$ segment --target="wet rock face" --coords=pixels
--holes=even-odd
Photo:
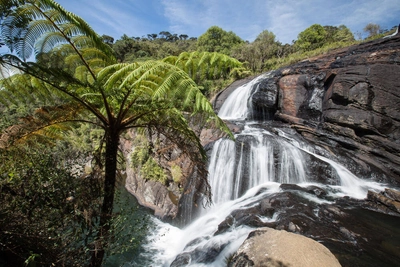
[[[400,35],[381,39],[333,51],[328,54],[313,58],[278,70],[261,82],[258,91],[253,92],[251,102],[257,119],[261,118],[260,110],[267,110],[274,115],[274,119],[288,123],[309,141],[328,148],[341,157],[341,163],[362,177],[370,178],[371,174],[377,179],[400,187],[400,81],[398,77],[400,72]],[[348,164],[348,158],[357,164]]]
[[[252,119],[261,120],[272,119],[277,110],[278,104],[278,87],[276,83],[276,78],[268,78],[263,80],[262,80],[257,84],[255,84],[252,94],[251,99],[251,105],[253,109],[251,116]]]
[[[400,234],[396,225],[400,225],[400,213],[391,212],[391,216],[386,214],[386,210],[377,208],[376,203],[385,203],[394,209],[393,200],[385,196],[386,201],[382,199],[377,199],[356,200],[348,198],[336,199],[330,199],[324,190],[316,187],[304,188],[294,185],[281,185],[283,192],[268,197],[261,201],[269,203],[277,217],[274,229],[284,230],[309,237],[325,245],[329,250],[333,252],[343,266],[391,266],[400,260],[399,246]],[[323,200],[320,205],[313,201],[308,201],[309,197],[316,197]],[[390,194],[383,192],[377,195],[384,196]],[[391,195],[398,195],[397,191]],[[394,190],[386,190],[387,193]]]
[[[173,177],[169,177],[169,183],[165,184],[158,181],[152,180],[142,176],[139,169],[132,166],[132,159],[131,154],[135,149],[135,145],[133,141],[137,137],[135,132],[132,131],[127,134],[127,138],[122,139],[120,142],[120,148],[126,160],[126,165],[125,170],[126,176],[125,187],[138,201],[141,205],[154,211],[154,215],[165,220],[171,220],[177,217],[178,213],[179,200],[182,194],[182,184],[184,184],[185,180],[193,171],[193,167],[189,159],[175,146],[173,146],[164,140],[160,142],[167,148],[159,158],[158,162],[169,175],[171,172],[171,166],[175,165],[180,167],[182,174],[182,183],[178,184],[171,181]]]
[[[372,191],[368,191],[367,199],[370,201],[370,206],[374,208],[382,211],[386,213],[393,213],[396,215],[400,215],[400,192],[395,190],[390,189],[386,189],[384,192],[378,193]]]
[[[400,80],[397,76],[400,71],[400,38],[395,38],[388,40],[381,40],[356,46],[337,54],[335,58],[331,55],[315,59],[313,65],[308,65],[307,70],[301,69],[302,63],[291,66],[286,69],[291,74],[280,78],[280,91],[282,95],[277,117],[292,124],[305,137],[310,141],[330,146],[339,150],[339,154],[349,154],[351,158],[364,163],[365,168],[364,173],[376,171],[376,176],[395,185],[400,185],[400,137],[400,105]],[[318,77],[309,88],[305,81],[313,80],[313,77]],[[288,95],[287,90],[294,90],[292,94]],[[291,80],[292,84],[285,83],[286,80]],[[295,74],[301,71],[307,74]],[[311,95],[310,90],[315,90]]]

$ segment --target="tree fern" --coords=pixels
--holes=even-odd
[[[215,52],[200,52],[196,51],[191,53],[185,52],[177,56],[179,57],[173,56],[168,57],[162,60],[174,65],[187,72],[194,81],[199,82],[203,78],[212,79],[216,79],[222,77],[227,77],[233,68],[241,67],[243,65],[239,61],[224,54],[219,53]]]
[[[107,244],[113,205],[117,166],[117,154],[120,135],[129,128],[155,130],[164,135],[178,145],[198,166],[199,173],[198,180],[199,187],[210,200],[210,192],[204,160],[205,154],[198,136],[189,125],[190,120],[206,123],[222,130],[232,137],[228,128],[215,113],[206,97],[202,94],[196,82],[203,78],[214,79],[227,76],[232,68],[241,67],[241,62],[222,54],[205,52],[183,53],[177,57],[169,57],[163,60],[126,64],[117,63],[110,47],[79,17],[65,10],[57,3],[52,0],[10,0],[14,7],[4,19],[1,28],[1,33],[8,46],[18,53],[19,58],[12,55],[1,55],[0,64],[5,67],[18,69],[24,74],[8,77],[4,76],[0,83],[5,88],[0,91],[0,100],[6,105],[22,105],[29,102],[32,106],[32,111],[1,133],[0,142],[0,150],[12,142],[57,138],[59,133],[70,129],[71,123],[81,122],[99,125],[104,131],[105,152],[104,187],[98,234],[92,256],[92,266],[101,266],[102,260]],[[24,62],[35,51],[37,58],[37,62]]]

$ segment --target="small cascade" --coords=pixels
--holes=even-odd
[[[247,226],[241,226],[218,236],[214,235],[220,223],[233,211],[254,205],[264,197],[270,195],[279,191],[279,183],[268,183],[262,186],[257,186],[250,189],[242,197],[214,205],[208,209],[206,213],[202,216],[183,229],[178,228],[154,218],[154,222],[157,226],[152,231],[147,248],[148,257],[152,257],[152,262],[151,266],[159,266],[163,267],[174,266],[187,266],[181,263],[187,263],[191,266],[217,267],[226,265],[225,260],[227,256],[235,252],[253,229]],[[265,218],[264,221],[274,222],[275,218]],[[193,256],[188,256],[194,251]],[[198,262],[206,261],[202,264]],[[220,253],[215,254],[216,250]]]
[[[320,160],[329,164],[335,171],[339,179],[338,185],[336,187],[340,189],[342,193],[337,196],[350,196],[357,199],[361,199],[365,198],[369,189],[373,189],[377,191],[382,191],[385,187],[384,185],[376,182],[363,180],[359,178],[352,173],[344,166],[338,163],[333,160],[313,152],[313,148],[305,143],[301,143],[283,131],[278,130],[278,134],[299,150],[311,155]]]
[[[210,159],[209,170],[209,178],[213,195],[213,202],[217,204],[237,198],[251,188],[268,182],[289,183],[302,183],[307,182],[306,173],[305,159],[301,151],[283,139],[265,130],[253,129],[248,128],[244,134],[240,134],[236,136],[237,142],[226,139],[221,139],[217,141],[213,148]]]
[[[249,110],[251,110],[251,101],[249,101],[252,94],[256,91],[260,81],[266,78],[269,74],[268,73],[259,76],[247,83],[239,87],[233,91],[225,101],[217,115],[222,119],[231,120],[243,120],[247,119],[249,114]]]
[[[210,177],[210,185],[213,191],[212,194],[213,198],[212,199],[213,203],[221,203],[231,199],[231,197],[236,195],[235,191],[238,189],[235,188],[234,180],[230,178],[235,176],[235,143],[230,140],[219,139],[216,143],[212,152],[211,158],[216,160],[211,161],[209,165],[209,173],[213,173]],[[221,166],[225,166],[222,169]]]

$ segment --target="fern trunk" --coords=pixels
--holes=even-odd
[[[109,129],[107,134],[106,141],[105,171],[104,190],[104,195],[101,212],[100,219],[99,231],[95,242],[95,246],[91,258],[91,267],[101,267],[103,260],[108,244],[110,232],[110,224],[112,216],[114,198],[115,190],[116,176],[117,166],[117,157],[119,141],[119,136],[118,132],[114,129]]]

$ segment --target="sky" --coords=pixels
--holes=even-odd
[[[210,26],[219,26],[224,30],[233,32],[244,40],[252,42],[264,29],[274,33],[278,42],[291,44],[297,38],[298,34],[313,24],[335,26],[346,25],[354,34],[361,33],[365,37],[363,29],[368,23],[379,24],[382,29],[389,29],[400,24],[400,0],[273,0],[59,0],[55,0],[67,10],[83,18],[98,34],[111,36],[116,40],[125,34],[130,37],[143,37],[153,33],[158,34],[162,31],[167,31],[173,34],[186,34],[190,37],[198,37],[206,32]]]

